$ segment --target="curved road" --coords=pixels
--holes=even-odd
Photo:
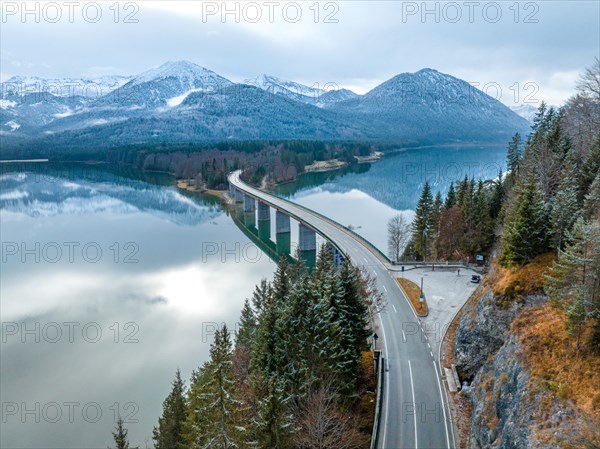
[[[304,207],[261,191],[242,182],[237,171],[229,175],[229,182],[237,189],[301,221],[329,240],[350,257],[355,265],[363,265],[376,277],[378,289],[386,295],[388,302],[386,310],[379,315],[386,366],[378,446],[382,449],[455,449],[455,441],[437,354],[433,354],[430,343],[410,305],[379,255],[342,226]]]

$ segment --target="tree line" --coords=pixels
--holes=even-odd
[[[300,256],[293,264],[284,258],[280,260],[272,282],[262,281],[256,287],[251,299],[245,300],[235,337],[225,325],[215,333],[208,360],[192,373],[188,388],[177,371],[169,394],[163,404],[163,411],[153,432],[154,445],[156,449],[199,448],[356,448],[368,446],[372,423],[360,424],[355,417],[360,406],[359,396],[365,392],[365,386],[360,381],[365,353],[372,365],[368,339],[370,335],[370,306],[377,308],[382,296],[373,288],[374,282],[346,261],[337,267],[329,247],[323,245],[314,269],[310,272]]]
[[[399,215],[388,222],[389,253],[392,259],[442,260],[472,258],[476,254],[497,255],[497,263],[509,269],[521,267],[546,254],[555,254],[556,260],[546,275],[544,289],[552,305],[565,311],[567,329],[576,339],[578,348],[586,328],[593,326],[592,337],[587,340],[588,347],[600,352],[600,60],[596,59],[592,67],[587,69],[577,84],[577,93],[560,108],[549,107],[542,102],[533,121],[530,133],[525,140],[518,134],[514,135],[507,148],[507,173],[501,173],[493,180],[464,179],[451,185],[445,198],[438,192],[434,197],[429,184],[425,184],[417,205],[413,222],[409,224]]]

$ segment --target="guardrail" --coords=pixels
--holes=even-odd
[[[373,252],[374,252],[387,263],[392,264],[392,261],[378,248],[365,238],[346,226],[318,212],[282,197],[277,196],[267,192],[263,192],[296,207],[303,209],[305,211],[313,214],[335,226],[341,228],[345,231],[350,233],[359,240]],[[250,187],[260,190],[261,189],[251,186]],[[302,221],[297,217],[293,217],[300,221]],[[243,182],[240,178],[241,183]]]
[[[370,449],[376,449],[378,444],[379,431],[379,427],[381,416],[382,401],[384,377],[383,375],[384,367],[384,358],[381,351],[376,350],[378,351],[374,351],[374,356],[377,360],[376,366],[377,372],[377,384],[376,405],[373,428],[372,436],[371,440]]]

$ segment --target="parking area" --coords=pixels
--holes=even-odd
[[[425,268],[418,268],[395,273],[396,278],[404,277],[420,285],[423,278],[423,289],[429,309],[429,316],[420,319],[431,344],[434,355],[437,358],[443,332],[450,323],[455,314],[466,301],[478,285],[471,282],[471,276],[479,274],[470,269],[460,268],[460,275],[456,269],[448,269],[437,265],[433,271],[431,267]]]

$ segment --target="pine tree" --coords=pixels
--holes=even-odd
[[[294,429],[294,416],[290,413],[288,403],[290,399],[286,399],[286,394],[281,384],[274,375],[268,381],[265,386],[258,404],[256,416],[252,420],[251,425],[256,441],[250,442],[249,446],[261,449],[272,449],[288,447],[288,440]]]
[[[513,137],[511,141],[508,146],[507,155],[507,168],[509,171],[511,178],[513,179],[517,176],[519,169],[520,162],[522,157],[521,142],[521,137],[519,133],[516,133]]]
[[[454,186],[454,182],[451,182],[444,204],[444,209],[447,210],[453,207],[457,202],[456,194]]]
[[[275,293],[273,288],[269,288],[270,292],[263,300],[261,307],[262,311],[258,319],[255,339],[251,356],[250,365],[251,371],[256,372],[261,372],[266,380],[275,375],[281,370],[279,363],[279,356],[281,341],[278,335],[278,322],[280,318],[281,310],[279,306],[285,303],[284,298],[275,299]],[[287,274],[279,274],[280,278],[287,279]]]
[[[235,340],[237,349],[242,349],[249,352],[253,347],[256,335],[257,321],[254,311],[251,306],[249,300],[246,300],[242,309],[239,327],[236,333],[236,338]]]
[[[579,215],[579,208],[577,200],[577,189],[575,177],[571,163],[567,160],[567,166],[564,171],[563,177],[561,180],[558,191],[551,201],[551,214],[550,218],[552,227],[553,237],[553,243],[555,248],[559,249],[563,248],[565,236],[572,227]]]
[[[115,445],[115,449],[130,449],[130,446],[128,440],[128,430],[124,426],[124,421],[122,417],[118,416],[117,422],[115,427],[115,431],[112,433]],[[137,447],[131,449],[138,449]]]
[[[193,443],[193,447],[205,449],[213,448],[224,449],[238,447],[241,429],[236,422],[236,414],[240,406],[234,395],[235,387],[232,374],[232,346],[226,325],[216,332],[214,341],[210,349],[210,361],[204,366],[202,376],[198,378],[204,381],[193,392],[199,395],[200,410],[195,410],[198,420],[194,421],[196,439]]]
[[[496,220],[500,214],[504,200],[505,196],[505,189],[504,185],[503,172],[500,170],[497,180],[494,181],[491,199],[490,200],[490,207],[489,205],[490,216],[492,220]]]
[[[600,172],[599,172],[590,187],[589,192],[585,197],[584,208],[584,215],[586,219],[590,219],[594,218],[600,221]]]
[[[253,307],[256,312],[257,316],[260,316],[263,310],[263,305],[268,299],[271,294],[271,286],[266,279],[262,279],[260,285],[255,286],[255,291],[253,292],[252,303]]]
[[[579,339],[583,324],[589,319],[596,319],[596,332],[600,332],[598,321],[600,313],[600,225],[596,222],[587,223],[580,217],[576,222],[569,237],[569,242],[564,251],[559,251],[559,256],[546,277],[545,288],[552,305],[564,309],[567,313],[567,327],[571,334],[577,338],[577,347],[579,347]]]
[[[591,185],[599,172],[600,172],[600,132],[598,132],[588,155],[581,168],[579,194],[579,198],[582,199],[586,196],[590,189]]]
[[[480,180],[474,197],[473,212],[475,230],[474,233],[474,244],[473,249],[477,252],[486,251],[492,242],[492,224],[490,214],[490,208],[483,182]]]
[[[178,368],[175,378],[172,384],[172,390],[163,403],[163,413],[159,420],[158,427],[154,427],[153,434],[156,449],[183,449],[187,447],[185,437],[185,426],[187,414],[187,404],[185,394],[185,387]]]
[[[419,200],[416,207],[414,220],[412,224],[412,239],[415,253],[420,260],[426,259],[428,255],[427,247],[429,240],[431,220],[431,215],[433,204],[433,199],[430,186],[428,182],[426,182]]]
[[[516,264],[523,265],[549,250],[550,230],[548,223],[548,215],[540,193],[535,183],[529,182],[518,195],[517,201],[506,223],[501,255],[499,260],[502,265],[509,266]]]
[[[441,216],[443,208],[441,193],[438,191],[436,195],[433,203],[432,208],[430,219],[430,251],[432,255],[434,260],[437,260],[439,255],[439,240],[440,234]]]

